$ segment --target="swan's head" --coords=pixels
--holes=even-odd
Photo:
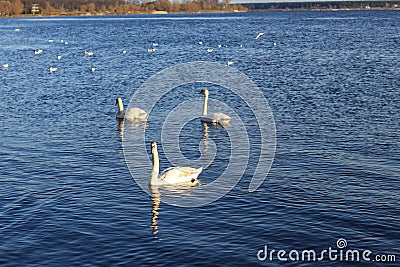
[[[198,93],[200,94],[204,94],[202,95],[208,96],[209,92],[208,93],[208,89],[203,89]]]
[[[116,98],[116,104],[115,105],[123,104],[122,103],[122,99],[120,98]]]
[[[157,143],[156,142],[152,142],[151,145],[151,150],[152,154],[156,153],[157,151]]]

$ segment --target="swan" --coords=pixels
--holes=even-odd
[[[199,183],[198,176],[202,171],[203,167],[198,168],[184,167],[172,167],[165,169],[159,176],[159,158],[157,148],[157,143],[152,141],[151,146],[151,151],[153,159],[153,167],[149,181],[149,185],[162,185],[183,184],[187,184],[194,185]]]
[[[116,101],[116,105],[118,105],[118,111],[116,114],[116,118],[120,119],[135,120],[143,121],[147,121],[147,119],[148,113],[143,110],[139,108],[130,108],[126,110],[123,109],[123,105],[122,100],[121,98],[117,98]]]
[[[199,92],[199,94],[204,94],[204,100],[203,113],[201,117],[200,116],[201,121],[206,122],[210,122],[216,124],[227,125],[231,119],[232,118],[227,115],[222,113],[213,113],[209,115],[207,114],[208,96],[209,94],[208,89],[204,89]]]

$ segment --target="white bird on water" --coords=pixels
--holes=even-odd
[[[213,113],[209,115],[207,114],[208,98],[209,93],[208,89],[204,89],[199,92],[199,94],[204,94],[204,103],[202,116],[200,117],[201,121],[206,122],[223,125],[228,125],[231,119],[232,118],[223,113]]]
[[[234,63],[235,62],[229,61],[227,63],[228,66],[232,66]]]
[[[62,56],[60,55],[56,57],[58,58],[56,59],[61,60],[62,58]]]
[[[259,35],[256,36],[256,39],[258,39],[265,34],[263,33],[265,32],[261,32],[257,34]]]
[[[85,49],[84,54],[88,56],[93,56],[94,54],[94,52],[90,51],[86,51]]]
[[[35,50],[35,55],[38,55],[42,53],[44,51],[41,49],[37,49],[39,50]]]
[[[124,110],[122,100],[121,98],[117,98],[116,101],[116,105],[118,105],[118,111],[116,114],[116,118],[119,119],[124,119],[134,121],[143,121],[143,122],[147,121],[147,119],[148,113],[143,110],[139,108],[130,108],[126,110]]]
[[[49,69],[50,73],[53,73],[57,71],[57,68],[55,67],[50,67]]]
[[[10,64],[4,64],[2,65],[4,69],[8,69],[9,65]]]
[[[171,185],[176,184],[195,185],[199,183],[198,176],[202,171],[203,169],[202,167],[198,168],[186,167],[172,167],[165,169],[159,176],[159,159],[157,147],[157,143],[152,141],[151,146],[151,150],[153,161],[153,166],[151,174],[149,181],[149,185]]]

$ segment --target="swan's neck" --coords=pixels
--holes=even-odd
[[[120,113],[124,110],[123,106],[122,101],[118,101],[118,112]]]
[[[153,168],[151,174],[150,181],[148,182],[152,185],[153,184],[157,184],[159,173],[159,160],[158,151],[156,150],[152,152],[153,158]]]
[[[207,115],[207,110],[208,100],[208,96],[206,93],[204,96],[204,100],[203,113],[202,115],[204,116]]]

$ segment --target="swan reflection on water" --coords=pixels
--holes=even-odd
[[[150,194],[150,198],[152,202],[152,207],[151,212],[152,214],[151,219],[151,223],[148,227],[152,229],[153,236],[159,243],[161,240],[158,235],[159,231],[159,223],[158,219],[160,214],[161,194],[161,190],[166,196],[178,198],[188,196],[191,192],[193,188],[200,185],[200,183],[196,185],[183,185],[179,186],[171,185],[165,185],[161,186],[155,185],[149,185]]]
[[[202,122],[203,127],[204,131],[203,138],[204,136],[203,140],[204,146],[204,151],[208,151],[209,139],[208,141],[209,133],[209,127],[206,122]]]
[[[157,237],[158,231],[158,223],[157,221],[159,213],[158,211],[160,204],[161,199],[160,198],[160,194],[158,186],[149,186],[151,191],[151,199],[153,203],[152,209],[151,213],[152,211],[151,225],[148,227],[152,228],[152,233],[154,236],[154,238],[158,239],[158,235]]]
[[[144,129],[148,126],[148,122],[146,121],[127,121],[119,119],[118,122],[119,134],[120,138],[123,138],[124,132],[124,127],[127,127],[140,129],[140,128]]]

